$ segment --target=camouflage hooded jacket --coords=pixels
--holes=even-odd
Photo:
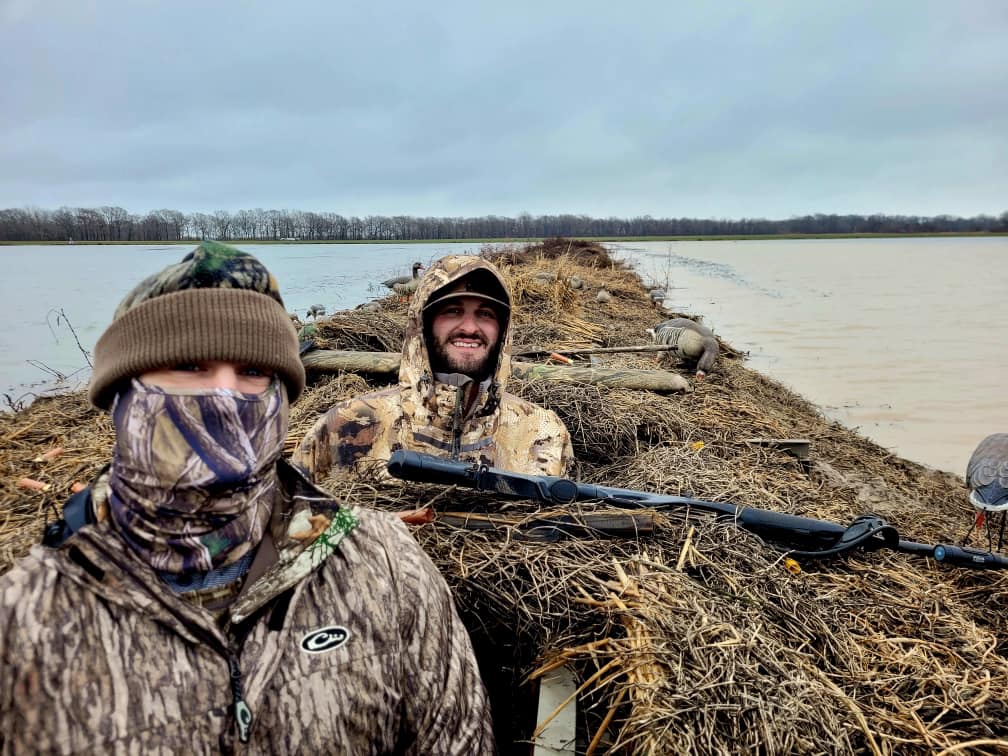
[[[384,514],[341,508],[284,464],[280,467],[288,504],[276,511],[264,547],[274,551],[275,563],[233,603],[226,632],[205,611],[171,592],[104,522],[84,527],[57,549],[37,546],[0,580],[0,753],[348,753],[476,754],[493,752],[488,705],[469,641],[442,578],[402,524]]]
[[[502,329],[495,370],[487,388],[470,403],[465,391],[477,389],[475,384],[459,387],[434,380],[424,332],[423,308],[436,291],[479,269],[490,271],[507,291],[507,286],[494,266],[477,256],[447,256],[436,263],[426,272],[410,302],[398,386],[337,403],[315,423],[291,459],[319,481],[332,473],[360,474],[368,471],[381,476],[392,451],[406,449],[459,460],[474,461],[522,473],[564,475],[574,459],[568,431],[555,413],[504,391],[510,372],[511,317]]]

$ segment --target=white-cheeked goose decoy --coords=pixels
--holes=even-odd
[[[412,268],[412,276],[403,276],[384,281],[383,285],[388,286],[402,300],[408,299],[417,289],[421,280],[420,272],[425,267],[419,262],[414,262]]]
[[[420,271],[424,269],[423,263],[418,262],[414,262],[411,269],[412,273],[410,276],[401,276],[388,279],[381,283],[389,289],[395,290],[396,285],[408,284],[414,281],[419,281],[420,275]]]

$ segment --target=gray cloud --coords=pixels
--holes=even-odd
[[[793,1],[754,4],[706,3],[683,9],[671,3],[515,2],[489,9],[454,1],[423,7],[405,3],[121,1],[0,2],[0,206],[121,205],[135,211],[165,206],[189,211],[264,206],[358,213],[451,215],[580,212],[596,215],[783,216],[812,212],[1000,213],[1008,203],[1008,103],[1002,95],[1008,64],[1008,7],[1001,2],[812,4]]]

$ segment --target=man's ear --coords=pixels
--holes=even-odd
[[[499,326],[499,333],[498,340],[502,342],[505,333],[509,325],[510,314],[510,310],[502,310],[498,308],[494,308],[497,314]]]

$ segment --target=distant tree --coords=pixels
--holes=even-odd
[[[231,238],[233,220],[230,213],[225,210],[218,210],[212,214],[212,232],[215,238],[219,240],[225,240]]]
[[[968,218],[945,214],[935,216],[814,214],[774,220],[758,218],[729,219],[637,216],[630,218],[600,218],[571,214],[533,216],[525,212],[515,218],[493,215],[477,217],[343,216],[336,213],[293,210],[261,209],[187,214],[171,209],[153,210],[139,217],[115,205],[96,208],[60,208],[54,211],[35,208],[0,208],[0,241],[135,241],[201,239],[209,238],[251,240],[294,238],[308,240],[393,240],[540,237],[563,236],[704,236],[719,235],[888,233],[893,234],[921,232],[1008,232],[1008,210],[996,216],[980,215]]]
[[[203,240],[213,238],[213,220],[208,214],[196,212],[192,214],[190,218],[190,222],[198,239]]]

